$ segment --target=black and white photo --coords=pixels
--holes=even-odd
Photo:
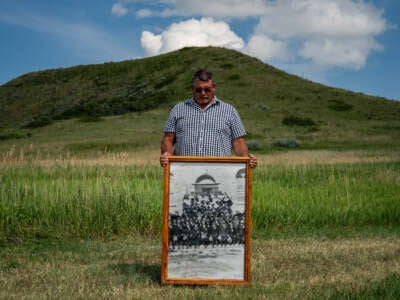
[[[181,280],[225,280],[242,281],[246,279],[246,252],[249,248],[246,244],[246,220],[246,210],[249,199],[248,198],[247,159],[223,161],[217,159],[202,161],[198,158],[194,161],[174,161],[172,158],[168,170],[168,206],[165,210],[169,213],[166,220],[167,250],[165,268],[166,278]]]

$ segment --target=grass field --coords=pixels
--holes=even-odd
[[[135,235],[106,241],[100,240],[87,240],[26,242],[21,244],[2,246],[0,257],[1,264],[0,279],[0,298],[22,298],[113,299],[117,298],[130,299],[314,299],[398,299],[400,295],[399,250],[400,239],[397,233],[388,235],[367,237],[361,235],[332,239],[294,237],[282,239],[254,239],[252,245],[252,284],[248,287],[223,287],[219,286],[203,287],[177,286],[161,286],[159,282],[161,257],[160,240]]]
[[[160,232],[162,204],[162,169],[155,164],[129,165],[100,165],[101,159],[98,164],[80,165],[72,165],[73,159],[68,161],[56,162],[49,166],[49,161],[26,161],[15,164],[9,162],[4,164],[1,173],[1,199],[0,222],[4,238],[17,237],[44,236],[66,238],[107,238],[113,235],[126,234],[132,232],[156,234]],[[396,161],[375,161],[355,163],[281,165],[263,164],[261,159],[261,166],[254,171],[253,192],[254,197],[252,219],[255,236],[268,236],[273,232],[291,231],[326,228],[365,226],[400,226],[400,202],[398,198],[400,191],[400,163]]]
[[[243,299],[270,298],[392,299],[400,297],[400,161],[398,151],[359,150],[355,151],[281,151],[259,156],[260,165],[253,173],[253,198],[252,285],[248,287],[214,287],[160,286],[162,183],[162,169],[157,164],[157,152],[136,153],[122,152],[106,152],[93,158],[88,157],[32,155],[10,150],[2,153],[0,175],[0,286],[0,298],[102,298],[169,299],[184,298],[205,299],[226,298]]]

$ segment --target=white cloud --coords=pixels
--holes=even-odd
[[[298,37],[325,36],[343,36],[366,35],[372,35],[381,33],[386,27],[384,19],[382,17],[382,12],[373,7],[373,6],[362,1],[346,0],[327,1],[325,0],[277,0],[267,11],[261,19],[259,24],[255,30],[286,38]]]
[[[128,13],[128,9],[124,7],[121,3],[115,3],[112,7],[112,13],[117,16],[123,16],[127,14]]]
[[[148,9],[141,9],[137,11],[136,15],[139,17],[144,18],[149,17],[154,15],[154,12]]]
[[[249,0],[245,1],[241,0],[221,0],[217,1],[213,0],[204,0],[200,1],[196,0],[171,0],[167,1],[157,1],[162,4],[163,4],[164,8],[158,9],[146,9],[146,16],[161,16],[165,17],[176,16],[193,16],[198,15],[203,16],[223,18],[232,17],[236,17],[243,18],[251,16],[261,16],[267,7],[266,1],[262,0]],[[142,16],[144,15],[140,10],[137,15]]]
[[[315,64],[326,67],[340,66],[339,67],[358,69],[364,66],[370,53],[383,48],[374,40],[375,36],[385,31],[387,25],[382,16],[382,12],[378,10],[371,5],[362,1],[340,0],[333,1],[317,0],[304,0],[300,1],[288,0],[277,1],[260,20],[255,30],[256,33],[261,33],[291,42],[299,43],[297,55],[305,59],[309,59]]]
[[[156,35],[148,31],[143,31],[142,34],[141,39],[141,43],[146,53],[151,56],[159,54],[162,46],[161,35]]]
[[[147,36],[142,36],[142,44],[147,53],[159,53],[173,50],[186,46],[201,46],[210,45],[230,47],[257,57],[267,62],[278,61],[285,63],[292,60],[293,63],[306,62],[325,68],[337,67],[355,69],[364,67],[370,54],[384,48],[377,42],[376,37],[384,32],[389,26],[383,16],[383,12],[372,5],[368,0],[337,0],[333,1],[319,0],[222,0],[218,1],[212,0],[158,0],[136,12],[137,16],[143,17],[154,16],[164,17],[179,16],[207,16],[215,19],[204,18],[199,21],[193,19],[172,25],[159,35]],[[228,23],[231,18],[257,18],[258,22],[251,36],[247,37],[247,44],[230,29]],[[198,25],[205,20],[212,20],[207,28]],[[222,24],[227,35],[215,33]],[[161,46],[156,45],[156,39],[160,40]],[[138,1],[145,5],[146,1]],[[216,22],[222,18],[223,22]]]
[[[290,52],[286,44],[282,41],[272,39],[265,35],[255,35],[250,38],[247,44],[242,50],[249,55],[254,56],[264,61],[269,61],[277,59],[285,60],[290,57]]]
[[[313,61],[317,65],[325,67],[331,67],[336,66],[345,68],[356,69],[356,70],[362,68],[366,63],[367,58],[370,52],[374,50],[380,50],[383,48],[372,39],[360,37],[362,38],[343,39],[338,38],[336,41],[334,38],[326,39],[311,39],[305,42],[303,47],[300,51],[300,55]]]
[[[182,22],[173,24],[167,29],[158,35],[145,31],[142,33],[141,42],[143,47],[148,55],[153,55],[171,51],[190,46],[218,46],[240,50],[244,47],[244,43],[242,39],[235,34],[230,28],[228,24],[224,22],[217,22],[210,18],[203,18],[199,20],[193,19]]]

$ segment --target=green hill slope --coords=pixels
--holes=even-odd
[[[400,135],[400,102],[365,95],[322,85],[288,74],[241,53],[223,48],[206,47],[202,48],[189,48],[149,58],[112,63],[81,66],[30,73],[17,78],[0,87],[0,138],[10,144],[15,143],[18,137],[26,137],[39,144],[38,137],[42,134],[42,142],[60,139],[60,128],[67,132],[62,137],[78,143],[92,141],[107,140],[107,135],[119,130],[120,140],[113,142],[119,145],[117,149],[134,148],[142,142],[134,140],[135,133],[125,131],[134,127],[149,136],[148,145],[158,144],[163,124],[172,105],[190,96],[190,80],[193,72],[199,68],[208,68],[214,72],[217,84],[217,96],[235,106],[239,110],[249,134],[248,139],[267,146],[273,139],[287,137],[297,138],[304,147],[326,147],[347,146],[351,147],[382,146],[397,146]],[[109,116],[102,124],[89,123],[84,126],[74,118]],[[43,128],[35,127],[55,123]],[[97,126],[103,130],[90,129]],[[75,130],[80,133],[74,135]]]

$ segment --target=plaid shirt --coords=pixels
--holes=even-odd
[[[174,155],[191,156],[227,156],[231,155],[232,147],[232,140],[244,136],[246,133],[237,110],[231,105],[220,100],[215,97],[213,103],[203,111],[193,98],[187,100],[179,103],[172,109],[164,128],[164,132],[175,133],[176,141],[174,149]]]

